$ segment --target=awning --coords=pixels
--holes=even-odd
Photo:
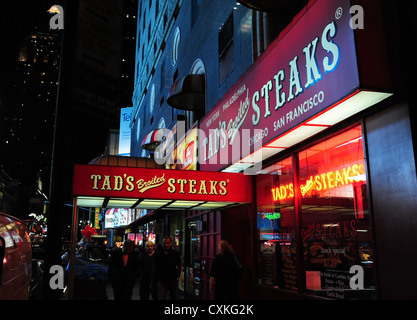
[[[235,205],[252,202],[252,186],[251,177],[240,173],[205,172],[201,171],[174,170],[90,165],[75,165],[74,171],[73,195],[77,200],[77,205],[85,207],[114,208],[145,209],[156,210],[160,209],[169,210],[187,209],[192,210],[210,210],[219,209]]]
[[[95,165],[74,164],[72,195],[73,193],[73,210],[71,234],[71,248],[68,281],[68,298],[73,300],[74,288],[75,264],[75,246],[77,242],[78,216],[78,206],[98,208],[137,209],[148,209],[150,213],[139,218],[141,222],[154,217],[153,213],[158,213],[162,210],[220,210],[239,205],[252,203],[253,199],[252,184],[252,176],[236,173],[210,172],[183,170],[151,169],[144,167],[131,167],[108,165],[102,165],[98,158]]]
[[[164,138],[168,135],[169,130],[162,128],[163,129],[158,129],[150,131],[144,138],[142,142],[142,148],[149,151],[155,151],[156,148],[162,143]]]
[[[167,100],[167,103],[171,106],[177,109],[194,111],[199,110],[204,110],[205,106],[205,75],[201,74],[189,74],[184,77],[174,82],[170,89]]]
[[[77,205],[81,207],[89,207],[109,209],[128,209],[167,210],[219,210],[238,205],[243,204],[248,202],[218,201],[203,201],[181,200],[154,199],[140,198],[122,198],[82,196],[77,196]]]

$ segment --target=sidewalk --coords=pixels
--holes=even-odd
[[[133,291],[132,298],[132,300],[140,300],[139,291],[139,281],[136,281]],[[108,300],[114,300],[114,296],[112,287],[110,282],[108,282],[106,287],[106,291]]]
[[[136,281],[133,291],[132,298],[132,300],[140,300],[139,289],[139,281]],[[114,296],[112,287],[110,283],[108,282],[106,287],[106,291],[108,300],[114,300]],[[179,300],[185,300],[183,292],[179,290],[178,295],[179,293]],[[152,300],[152,297],[150,297],[150,300]]]
[[[114,295],[112,287],[110,282],[107,282],[106,287],[106,292],[107,300],[114,300]],[[140,300],[139,291],[139,282],[138,280],[135,284],[132,295],[132,300]],[[59,299],[60,300],[67,300],[68,298],[67,294],[62,294]],[[92,299],[95,300],[105,300],[103,299],[103,295],[104,294],[100,293],[100,298],[98,299]],[[76,300],[80,299],[80,297],[78,297],[78,299],[74,295],[74,299]],[[81,298],[82,301],[83,299]]]
[[[107,300],[114,300],[114,295],[112,287],[110,282],[107,282],[106,286],[106,290]],[[140,299],[139,290],[139,281],[136,281],[133,291],[132,296],[132,300],[142,300]],[[180,291],[179,294],[179,300],[185,300],[184,295],[184,293]],[[64,293],[59,300],[67,300],[67,297]],[[75,297],[73,298],[77,300],[77,298]],[[151,296],[150,299],[151,300],[152,300]],[[104,299],[100,299],[98,300],[102,300]]]

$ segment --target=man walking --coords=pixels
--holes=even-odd
[[[151,241],[147,241],[145,245],[145,252],[141,253],[139,257],[140,283],[140,300],[149,300],[149,295],[151,294],[153,300],[158,300],[157,291],[157,287],[155,283],[156,282],[153,276],[153,272],[155,261],[155,244]]]
[[[123,250],[117,249],[114,250],[111,255],[111,258],[108,270],[109,278],[113,287],[114,295],[115,300],[131,300],[132,298],[133,288],[136,281],[138,275],[137,254],[134,250],[134,243],[130,240],[126,240],[123,246]]]
[[[159,287],[159,296],[161,300],[166,300],[168,292],[171,300],[178,300],[178,281],[180,277],[181,271],[181,260],[179,252],[173,249],[171,244],[171,240],[168,236],[168,238],[164,238],[163,243],[164,250],[156,253],[155,262],[155,275],[157,276]]]

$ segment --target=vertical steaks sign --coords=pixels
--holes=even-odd
[[[73,188],[73,196],[85,196],[131,198],[164,199],[175,200],[212,201],[247,203],[252,202],[252,196],[251,177],[242,174],[215,172],[137,168],[87,165],[75,165],[74,169]]]
[[[349,23],[351,17],[349,13],[350,0],[319,0],[313,4],[282,38],[273,43],[255,64],[251,67],[213,108],[200,123],[200,128],[205,134],[200,140],[200,168],[204,170],[219,170],[256,150],[259,146],[258,142],[262,141],[261,146],[323,111],[327,108],[356,91],[359,86],[359,80],[355,50],[354,35]],[[240,153],[232,152],[232,146],[236,147],[240,146]],[[226,162],[221,157],[226,154],[228,158]]]

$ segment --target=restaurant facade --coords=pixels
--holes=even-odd
[[[164,168],[143,168],[120,166],[76,165],[74,177],[74,197],[79,201],[98,198],[102,208],[121,206],[133,209],[148,209],[148,214],[132,221],[131,228],[138,230],[156,226],[156,242],[170,235],[183,258],[183,281],[179,284],[186,297],[192,299],[211,299],[208,284],[210,268],[220,240],[225,238],[232,244],[246,271],[240,281],[241,299],[415,299],[416,233],[417,220],[415,213],[417,202],[413,122],[415,103],[404,79],[409,72],[404,66],[400,41],[394,37],[404,24],[395,25],[391,15],[406,11],[390,11],[395,5],[379,1],[315,0],[308,2],[264,52],[230,87],[224,95],[183,135],[179,134],[180,121],[169,128],[163,128],[165,139],[156,144],[153,156]],[[177,103],[190,104],[199,97],[199,86],[173,82],[167,100],[177,109]],[[182,99],[191,89],[191,99]],[[191,84],[198,77],[190,77]]]
[[[388,104],[394,93],[391,81],[385,39],[375,36],[383,24],[376,17],[372,26],[367,24],[367,30],[355,25],[355,13],[371,12],[375,15],[381,9],[376,1],[364,8],[347,1],[311,1],[304,9],[200,122],[199,127],[204,133],[199,139],[200,168],[254,175],[255,197],[252,208],[255,216],[252,242],[256,243],[253,254],[257,262],[254,272],[257,286],[256,295],[269,298],[290,297],[337,299],[374,299],[378,297],[377,284],[378,264],[375,242],[378,213],[372,210],[372,202],[380,197],[372,193],[370,182],[381,178],[372,174],[374,160],[367,149],[372,140],[368,125],[369,121],[383,116],[386,111],[367,116],[378,106]],[[399,107],[394,105],[395,113],[399,112]]]

